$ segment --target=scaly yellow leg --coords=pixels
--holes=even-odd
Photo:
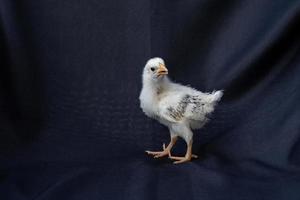
[[[155,157],[153,158],[158,158],[166,156],[169,156],[170,154],[170,152],[172,148],[176,142],[177,141],[177,137],[172,137],[170,142],[166,148],[164,143],[163,146],[163,151],[144,151],[149,155],[151,155]]]

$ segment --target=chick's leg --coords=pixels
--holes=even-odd
[[[154,158],[164,157],[165,156],[169,156],[170,154],[170,152],[172,148],[176,142],[177,140],[177,136],[173,137],[171,137],[171,140],[167,147],[166,148],[164,143],[163,146],[163,151],[146,151],[147,154],[154,156]]]
[[[198,158],[198,156],[193,154],[192,153],[192,139],[191,141],[187,143],[187,149],[186,153],[184,157],[172,156],[169,154],[169,158],[177,161],[174,162],[174,164],[178,164],[190,161],[193,158]]]

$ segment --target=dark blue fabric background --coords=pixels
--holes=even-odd
[[[300,200],[300,64],[299,44],[300,36],[300,0],[245,0],[241,1],[193,0],[136,0],[132,1],[116,0],[111,1],[91,0],[0,0],[0,134],[0,200],[74,200],[125,199],[136,200],[147,199],[256,200]],[[169,159],[154,160],[143,153],[147,149],[156,150],[169,140],[168,130],[157,122],[149,119],[140,111],[138,98],[141,87],[141,75],[145,62],[153,56],[164,57],[172,79],[204,91],[224,89],[225,95],[213,115],[210,123],[195,133],[194,152],[200,155],[200,159],[181,165],[173,165]],[[184,152],[185,146],[181,140],[174,150],[176,154]]]

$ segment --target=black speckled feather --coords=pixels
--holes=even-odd
[[[189,104],[193,106],[192,112],[194,112],[200,107],[204,105],[201,101],[201,99],[197,96],[192,96],[187,94],[183,96],[183,97],[180,101],[177,107],[169,107],[167,108],[168,112],[168,115],[173,119],[177,121],[181,120],[184,116],[184,112],[185,113],[187,108]]]

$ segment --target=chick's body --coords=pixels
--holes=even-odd
[[[147,153],[156,157],[162,157],[168,155],[171,159],[178,160],[174,163],[180,163],[188,161],[194,156],[191,152],[193,135],[192,129],[200,129],[208,120],[207,115],[213,111],[216,104],[221,98],[224,92],[220,91],[215,91],[211,93],[204,93],[190,87],[185,86],[173,82],[166,76],[168,72],[164,64],[164,61],[160,58],[153,58],[148,61],[144,69],[143,76],[143,87],[140,96],[140,104],[143,111],[147,116],[156,119],[161,123],[168,127],[170,131],[171,141],[167,147],[164,147],[163,151],[154,152],[152,151],[146,151]],[[188,148],[185,157],[181,157],[171,156],[170,151],[176,141],[178,136],[182,138],[186,141]]]

